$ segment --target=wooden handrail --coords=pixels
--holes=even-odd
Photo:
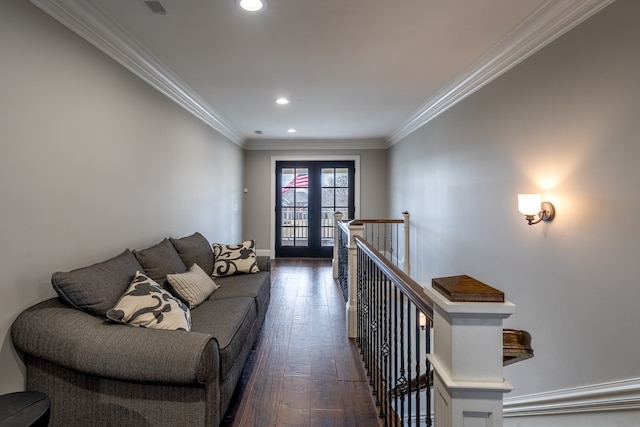
[[[533,357],[534,353],[531,344],[531,336],[527,331],[504,328],[503,333],[503,366],[510,365]],[[392,388],[387,391],[390,397],[402,396],[406,394],[408,390],[421,390],[427,387],[431,387],[433,383],[433,373],[431,370],[429,373],[420,375],[417,379],[412,379],[410,383]]]
[[[377,223],[384,224],[389,223],[393,224],[394,223],[401,224],[405,221],[402,219],[359,219],[360,222],[365,223]]]
[[[429,321],[433,321],[433,303],[424,292],[422,287],[409,276],[385,258],[380,256],[373,246],[364,239],[356,235],[354,239],[357,245],[376,265],[409,299],[427,318]]]

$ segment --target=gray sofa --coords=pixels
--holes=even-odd
[[[214,256],[211,246],[201,234],[196,234],[179,239],[166,239],[157,245],[141,251],[126,251],[107,261],[70,272],[53,274],[52,282],[60,297],[47,300],[25,310],[14,322],[11,332],[14,345],[26,365],[27,377],[26,389],[45,392],[52,401],[50,426],[219,426],[265,318],[270,298],[270,267],[268,257],[256,257],[259,273],[213,277],[219,287],[209,298],[190,311],[191,331],[142,328],[111,322],[104,314],[127,289],[132,277],[132,269],[141,269],[156,282],[163,283],[167,274],[186,272],[188,266],[196,262],[208,273],[212,274]]]

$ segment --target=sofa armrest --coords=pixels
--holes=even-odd
[[[257,261],[258,267],[260,271],[270,271],[270,257],[268,256],[257,256]]]
[[[19,315],[12,326],[12,337],[15,348],[19,351],[86,374],[121,380],[168,383],[208,383],[218,379],[219,353],[216,340],[208,334],[193,332],[149,329],[111,323],[69,306],[55,298],[35,305]]]

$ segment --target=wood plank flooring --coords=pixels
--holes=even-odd
[[[379,426],[379,421],[357,347],[346,335],[344,305],[340,292],[332,276],[332,269],[330,260],[289,259],[272,260],[272,283],[271,302],[261,334],[247,364],[232,401],[221,425],[226,427],[335,426]]]

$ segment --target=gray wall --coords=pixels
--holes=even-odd
[[[242,205],[242,150],[218,134],[26,1],[11,0],[0,3],[0,176],[0,393],[24,389],[23,367],[12,346],[9,331],[11,323],[23,308],[55,295],[49,278],[55,270],[70,270],[114,256],[125,248],[140,249],[156,243],[166,236],[178,237],[200,231],[210,240],[234,241],[240,238]]]
[[[381,218],[387,216],[387,171],[386,150],[371,149],[367,150],[250,150],[245,152],[245,187],[249,190],[244,196],[245,208],[243,222],[243,234],[245,239],[256,239],[257,248],[262,250],[273,249],[269,247],[271,226],[269,213],[271,192],[270,181],[275,172],[271,170],[271,156],[299,156],[319,159],[323,156],[360,156],[361,204],[360,209],[361,217],[372,218]],[[401,218],[401,210],[394,213],[393,218]]]
[[[516,388],[508,397],[639,377],[640,347],[636,330],[640,320],[639,300],[640,211],[640,77],[640,2],[618,1],[391,148],[389,153],[390,209],[411,211],[414,248],[412,255],[413,277],[427,286],[434,277],[467,274],[505,291],[507,298],[517,305],[517,312],[506,324],[532,333],[535,358],[505,368],[505,376]],[[529,227],[517,210],[516,193],[540,192],[558,208],[555,221]]]

